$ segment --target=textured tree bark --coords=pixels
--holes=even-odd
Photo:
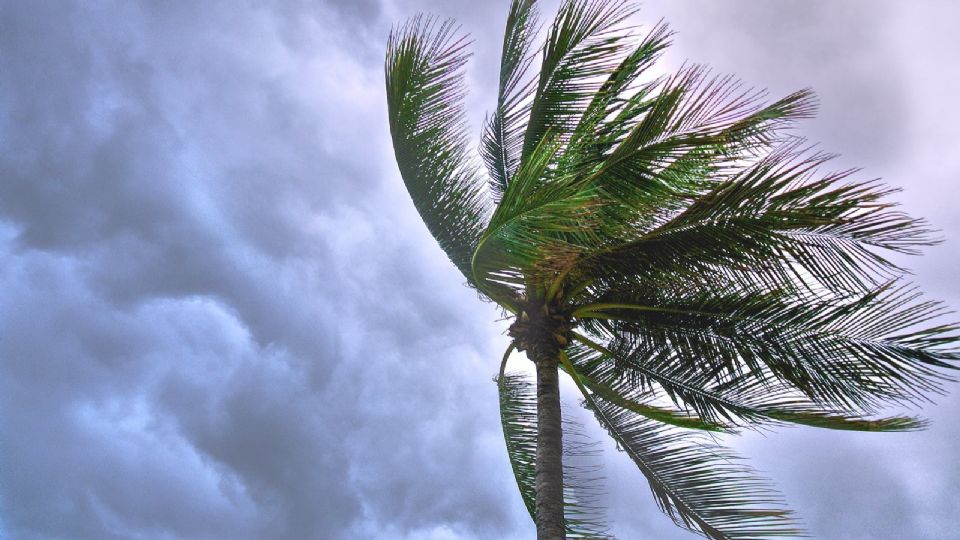
[[[536,510],[537,540],[566,540],[563,507],[562,431],[558,373],[558,354],[548,354],[534,360],[536,365],[537,380],[538,441],[536,459]]]

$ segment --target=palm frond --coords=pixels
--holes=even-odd
[[[481,138],[481,152],[490,176],[490,187],[495,199],[501,197],[518,166],[522,150],[525,127],[533,94],[535,79],[526,77],[533,59],[532,42],[538,27],[538,15],[534,0],[513,0],[508,16],[501,58],[497,106],[492,116],[485,125]]]
[[[621,62],[610,74],[585,108],[568,144],[566,160],[573,162],[572,167],[586,168],[593,163],[602,161],[604,154],[627,133],[631,119],[643,111],[642,107],[630,106],[641,100],[656,84],[634,89],[639,79],[669,45],[672,32],[661,22],[652,28],[645,37]]]
[[[711,445],[704,439],[697,441],[692,433],[675,431],[659,423],[614,407],[600,400],[587,399],[587,407],[592,410],[601,424],[616,441],[621,450],[627,453],[647,479],[657,504],[676,524],[714,539],[748,539],[772,537],[795,537],[804,535],[782,501],[765,480],[760,479],[748,466],[737,463],[738,457],[722,447]]]
[[[616,406],[656,421],[682,428],[693,429],[715,432],[724,432],[731,431],[730,427],[724,424],[705,420],[695,415],[650,404],[648,401],[653,399],[652,392],[624,392],[622,388],[618,388],[609,378],[603,379],[589,374],[576,363],[565,361],[560,366],[584,392],[588,390],[593,394]],[[586,356],[582,349],[575,357],[582,358]]]
[[[617,27],[637,10],[632,4],[614,0],[567,0],[562,5],[547,35],[538,81],[523,144],[523,159],[532,152],[549,132],[565,141],[575,128],[584,109],[590,102],[605,80],[619,65],[628,44],[628,34]]]
[[[708,423],[756,428],[789,423],[828,429],[873,432],[911,431],[925,428],[925,421],[907,416],[880,418],[870,417],[857,411],[843,410],[813,401],[791,387],[751,372],[718,383],[708,370],[700,370],[668,351],[614,351],[578,334],[578,343],[571,348],[570,359],[576,369],[607,385],[621,399],[639,396],[658,397],[662,394],[683,410],[693,410]],[[605,399],[613,405],[619,405],[616,400]]]
[[[810,91],[797,92],[770,104],[764,105],[765,93],[745,87],[734,77],[713,75],[703,67],[694,65],[683,69],[673,76],[651,83],[649,88],[634,97],[630,109],[638,112],[629,117],[610,120],[624,136],[616,138],[617,145],[610,152],[596,176],[607,174],[636,181],[691,151],[708,149],[725,163],[733,163],[768,148],[779,140],[781,131],[797,120],[811,116],[816,106]]]
[[[843,182],[850,170],[813,179],[816,169],[831,156],[806,153],[796,140],[742,172],[725,178],[721,172],[709,181],[689,182],[684,192],[671,194],[671,186],[652,196],[637,194],[635,198],[657,200],[656,209],[643,207],[647,225],[637,230],[634,239],[596,250],[577,262],[584,274],[614,282],[637,277],[651,282],[673,275],[713,273],[719,268],[740,272],[745,277],[777,287],[798,286],[806,289],[824,287],[841,292],[870,290],[903,271],[878,250],[912,253],[919,247],[936,243],[924,221],[897,212],[885,199],[892,191],[874,182]]]
[[[472,284],[471,256],[486,223],[489,203],[476,164],[469,158],[463,104],[465,89],[462,70],[468,56],[465,51],[466,39],[457,36],[452,20],[439,23],[429,18],[417,17],[391,33],[388,43],[385,66],[386,88],[391,135],[399,169],[414,204],[431,233],[448,256]]]
[[[741,539],[780,536],[796,537],[803,534],[777,494],[748,467],[735,463],[736,457],[726,450],[686,431],[679,431],[611,403],[579,386],[584,397],[584,406],[593,412],[599,422],[617,443],[617,447],[631,458],[648,481],[657,504],[676,524],[714,539]]]
[[[579,278],[605,279],[604,267],[613,267],[617,274],[609,279],[628,278],[635,267],[657,268],[656,264],[638,265],[630,253],[642,242],[675,217],[682,214],[694,201],[707,196],[749,160],[779,139],[781,131],[795,120],[808,116],[813,107],[810,93],[798,92],[771,104],[762,104],[763,93],[740,89],[739,83],[730,77],[706,80],[705,70],[692,68],[665,82],[651,82],[627,100],[623,110],[613,118],[574,135],[577,148],[566,148],[563,159],[579,163],[572,170],[584,172],[583,182],[596,190],[602,203],[598,205],[603,241],[595,244],[561,273],[561,279],[577,283]],[[656,29],[647,48],[655,52],[664,46],[669,35],[665,29]]]
[[[568,413],[564,413],[563,420],[564,513],[567,539],[579,539],[611,540],[604,502],[605,493],[600,443],[592,439],[587,433],[583,425]]]
[[[910,405],[922,400],[926,394],[940,392],[942,383],[952,379],[948,372],[957,368],[960,354],[954,347],[958,332],[956,325],[923,326],[945,312],[939,303],[921,300],[913,289],[893,282],[868,293],[841,298],[821,299],[783,294],[709,290],[636,291],[645,298],[632,302],[585,305],[574,315],[599,321],[584,326],[609,337],[610,350],[639,351],[637,361],[660,370],[680,370],[676,375],[702,383],[727,384],[743,375],[787,384],[818,404],[831,406],[838,409],[870,412],[888,405]]]
[[[497,378],[499,393],[501,422],[508,455],[522,499],[531,517],[535,520],[536,509],[535,504],[536,493],[535,488],[535,469],[537,438],[536,401],[533,387],[520,373],[504,373]]]
[[[542,281],[542,276],[552,276],[556,268],[577,257],[588,246],[600,239],[595,224],[597,216],[594,211],[597,201],[593,191],[578,184],[575,177],[557,173],[550,167],[562,145],[558,139],[544,138],[531,155],[527,157],[509,185],[480,240],[473,257],[474,280],[494,298],[507,296],[496,289],[504,288],[516,295],[521,294],[523,288],[532,282]]]
[[[600,502],[603,491],[598,465],[594,460],[598,453],[596,446],[587,436],[580,425],[565,416],[563,420],[564,446],[563,452],[564,474],[564,515],[568,538],[609,539],[604,508]],[[505,361],[496,380],[499,392],[501,421],[509,459],[523,500],[532,519],[536,522],[535,466],[537,442],[537,407],[535,386],[523,372],[505,372]],[[506,361],[512,348],[503,356]]]

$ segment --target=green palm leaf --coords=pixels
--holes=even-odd
[[[392,32],[388,42],[385,69],[389,119],[395,152],[401,174],[416,207],[427,226],[444,251],[472,284],[470,264],[473,251],[486,224],[488,200],[476,167],[468,156],[463,100],[465,92],[462,69],[468,56],[465,52],[466,40],[455,36],[453,22],[440,23],[421,16]]]
[[[628,44],[626,36],[616,27],[637,10],[632,5],[612,0],[568,1],[561,7],[548,33],[543,50],[541,67],[524,139],[522,157],[526,157],[537,147],[548,133],[566,139],[575,128],[584,109],[594,97],[606,77],[618,67]]]
[[[714,168],[693,169],[713,176],[681,182],[679,186],[669,185],[648,197],[651,201],[643,208],[647,224],[630,239],[586,255],[578,264],[585,267],[582,274],[618,282],[636,276],[647,280],[712,273],[722,268],[737,271],[759,283],[784,287],[801,284],[804,288],[826,287],[836,291],[869,290],[903,271],[876,250],[881,249],[914,254],[917,248],[935,243],[925,223],[896,211],[883,199],[892,192],[873,182],[841,182],[849,173],[830,174],[814,181],[809,178],[830,156],[805,154],[795,140],[743,171],[727,178]]]
[[[576,336],[581,343],[571,348],[570,360],[577,370],[607,385],[619,399],[641,396],[651,401],[664,396],[682,409],[691,409],[707,423],[741,425],[756,427],[773,424],[790,423],[829,429],[878,432],[918,430],[924,427],[926,422],[912,417],[900,416],[885,418],[873,418],[860,411],[841,409],[813,401],[788,385],[780,384],[767,377],[758,377],[752,372],[718,383],[709,376],[709,371],[696,371],[689,368],[689,363],[670,356],[669,351],[661,351],[661,356],[651,352],[619,354],[583,336]],[[680,427],[690,427],[644,414],[649,418]],[[625,409],[615,399],[604,399]]]
[[[588,349],[578,349],[573,345],[574,357],[583,361],[561,364],[561,369],[567,372],[584,392],[588,390],[594,395],[616,406],[653,420],[678,427],[715,432],[731,431],[730,427],[720,422],[706,420],[695,415],[654,405],[649,402],[656,399],[652,392],[643,390],[625,390],[607,374],[593,372],[595,358],[584,360],[589,354]]]
[[[535,490],[535,463],[537,444],[537,404],[534,386],[522,372],[505,372],[506,360],[513,348],[505,354],[500,373],[496,379],[499,393],[501,422],[509,459],[524,503],[532,518],[536,521]],[[575,422],[564,418],[564,512],[567,538],[610,539],[605,521],[603,507],[597,502],[603,492],[597,466],[590,463],[590,458],[596,455],[593,445]]]
[[[741,464],[733,453],[689,432],[683,432],[618,408],[600,399],[587,397],[586,405],[623,451],[630,457],[647,479],[658,506],[677,524],[712,539],[744,539],[803,536],[803,532],[783,505],[781,498],[747,466]]]
[[[617,443],[617,447],[631,458],[647,479],[658,505],[676,524],[714,539],[729,539],[803,535],[788,510],[782,508],[783,502],[764,480],[757,477],[750,468],[733,462],[737,459],[732,453],[689,431],[681,431],[607,400],[601,395],[587,391],[580,378],[573,377],[584,398],[583,405],[593,412],[599,422]],[[577,371],[564,352],[560,358],[568,373]]]
[[[728,384],[745,376],[789,385],[816,402],[843,409],[872,411],[885,405],[910,404],[941,388],[941,382],[952,379],[943,371],[953,368],[960,355],[949,346],[956,338],[956,327],[948,324],[924,329],[921,325],[944,312],[937,302],[919,301],[918,295],[909,289],[891,284],[843,301],[738,293],[723,296],[715,290],[685,291],[675,296],[652,294],[635,304],[594,304],[581,307],[575,314],[584,318],[595,317],[604,323],[589,327],[610,336],[610,349],[624,351],[638,362],[661,371],[669,368],[685,380],[698,374],[716,384]]]
[[[531,51],[533,39],[537,31],[537,12],[534,0],[513,0],[508,16],[502,51],[497,104],[495,111],[487,123],[481,137],[481,152],[490,175],[491,192],[498,198],[502,195],[518,167],[526,125],[525,121],[529,113],[530,99],[534,90],[534,80],[525,77],[534,58]]]

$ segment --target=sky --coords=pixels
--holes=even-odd
[[[0,539],[527,539],[534,535],[507,462],[492,379],[508,341],[500,312],[477,298],[429,235],[404,190],[390,146],[383,86],[382,56],[390,27],[421,11],[458,19],[474,39],[468,104],[474,132],[493,102],[499,50],[508,1],[425,0],[144,2],[139,1],[0,2]],[[956,211],[960,171],[958,34],[959,6],[948,0],[905,3],[891,0],[648,0],[634,22],[649,26],[664,17],[678,33],[663,68],[699,61],[779,96],[809,86],[818,92],[821,113],[799,131],[841,156],[836,166],[863,166],[862,176],[904,188],[896,200],[940,229],[946,242],[907,262],[928,295],[960,308],[960,216]],[[816,538],[954,540],[960,507],[960,394],[955,391],[923,409],[933,425],[921,434],[859,434],[792,428],[727,441],[774,481]],[[608,442],[603,442],[607,505],[613,532],[621,538],[693,539],[658,512],[641,474]],[[569,392],[564,406],[578,407]]]

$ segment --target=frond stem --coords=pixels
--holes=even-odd
[[[498,384],[502,384],[503,379],[505,374],[505,370],[510,354],[514,351],[516,346],[515,342],[511,342],[503,355],[502,360],[499,371],[498,379]]]

